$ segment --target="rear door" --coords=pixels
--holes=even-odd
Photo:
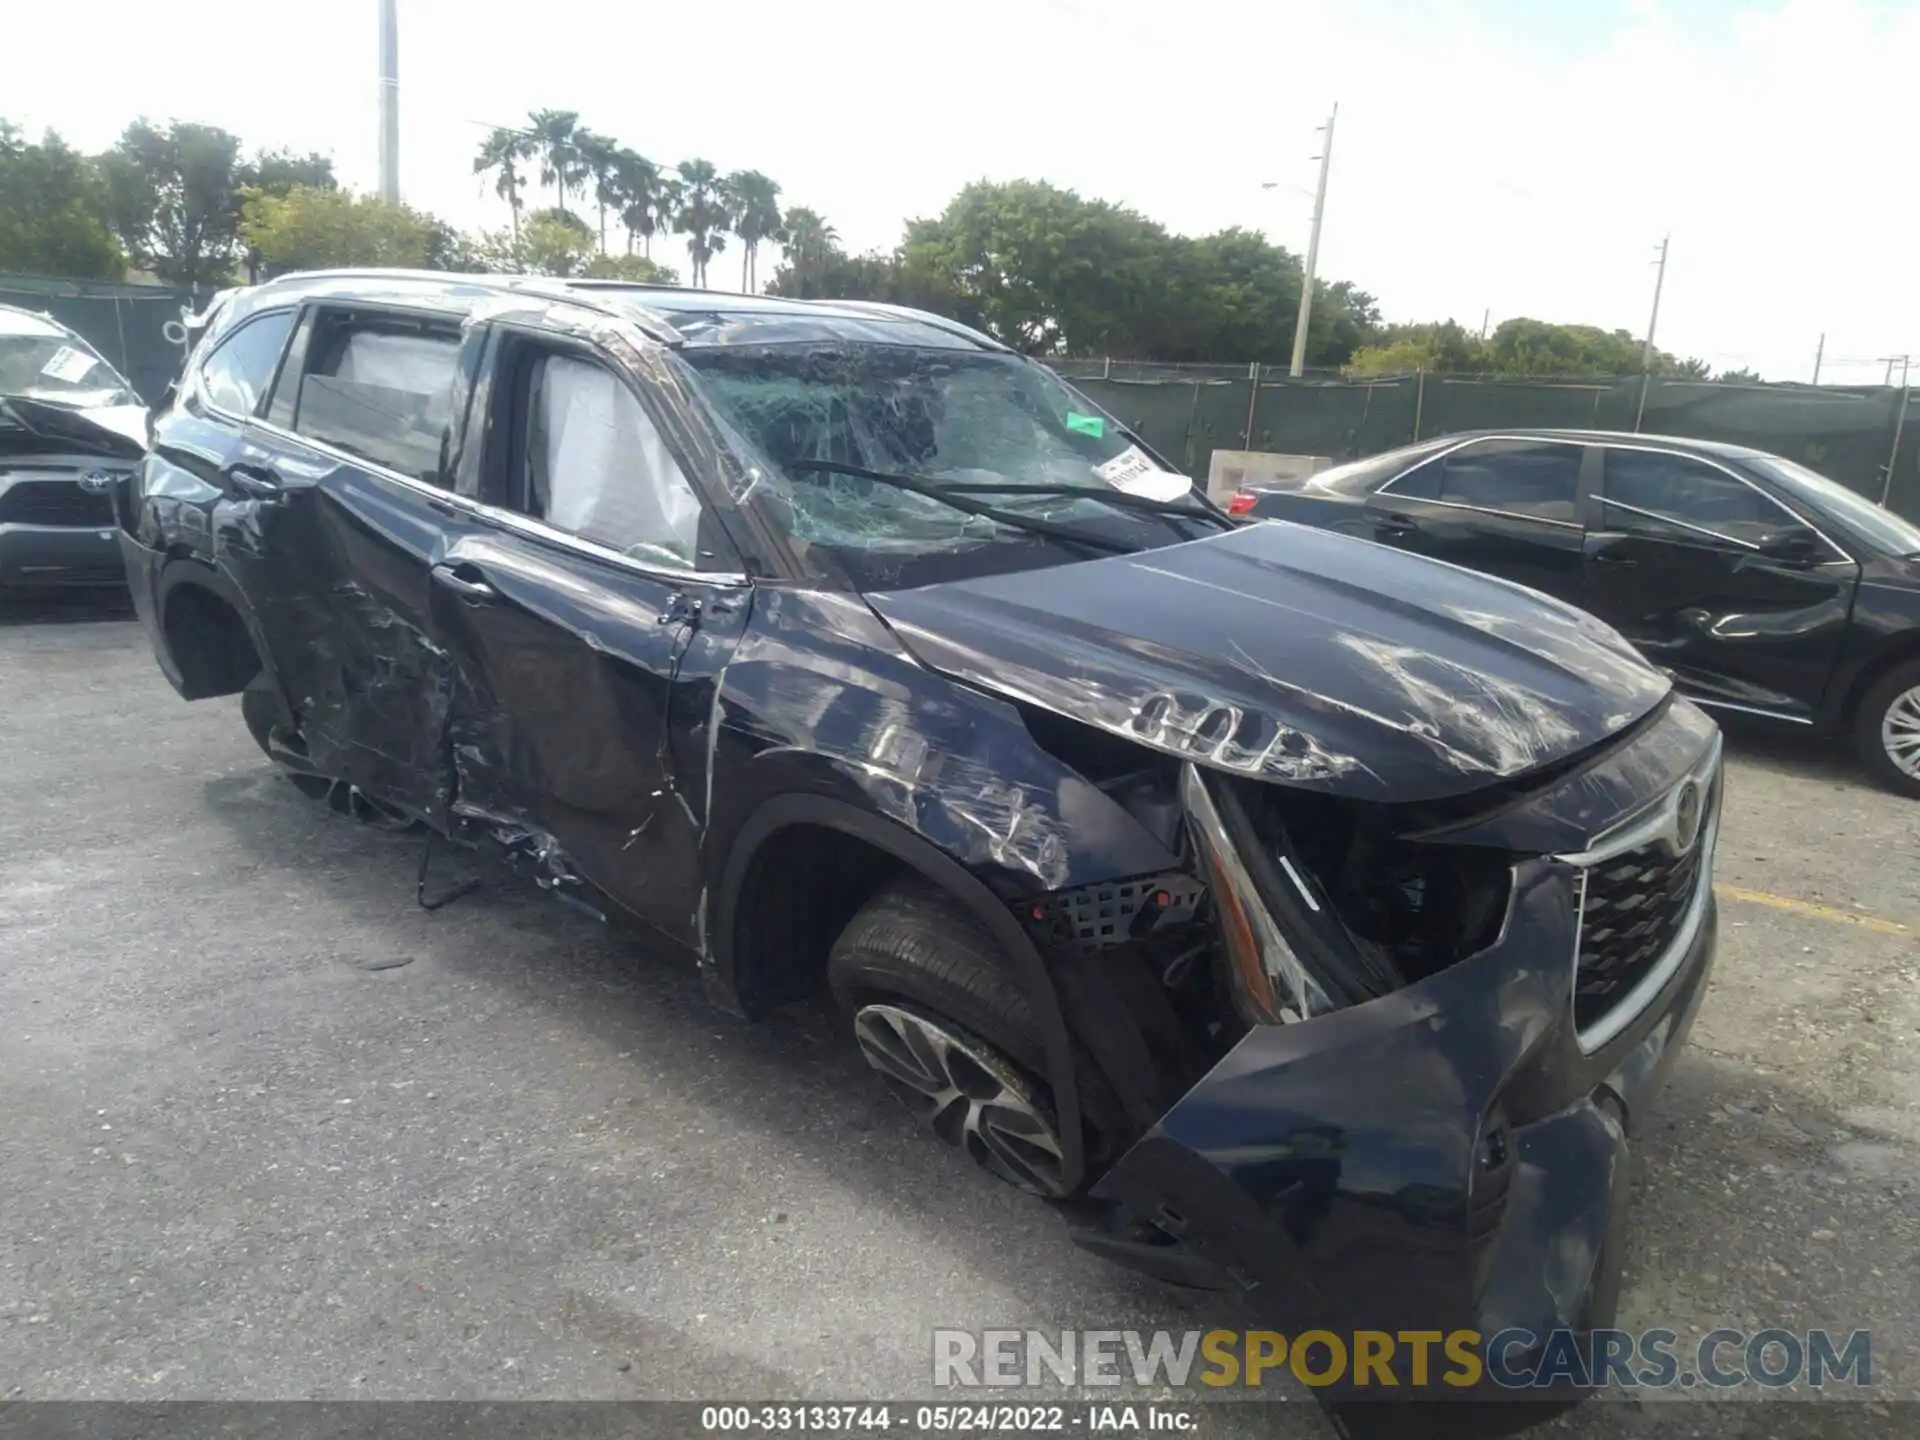
[[[1586,446],[1562,441],[1488,437],[1451,449],[1388,481],[1371,496],[1367,505],[1371,539],[1521,583],[1571,603],[1580,603],[1582,582],[1581,529],[1578,517],[1583,474],[1589,464]]]
[[[1587,608],[1608,622],[1689,692],[1706,701],[1809,721],[1816,714],[1846,631],[1859,566],[1824,537],[1803,557],[1779,560],[1760,553],[1763,540],[1806,523],[1758,486],[1707,460],[1653,447],[1609,445],[1604,452],[1597,528],[1588,531],[1585,548]]]
[[[432,570],[432,622],[455,671],[448,738],[456,770],[456,813],[474,823],[525,832],[546,859],[549,884],[583,878],[635,916],[688,944],[697,944],[701,912],[700,847],[707,821],[720,677],[745,623],[750,595],[737,561],[688,478],[692,461],[673,444],[650,389],[608,355],[581,339],[500,322],[491,337],[476,426],[483,426],[476,486],[482,523],[449,549]]]
[[[436,819],[444,813],[448,769],[443,748],[447,667],[429,632],[429,568],[459,524],[449,498],[443,455],[452,423],[462,333],[452,317],[377,306],[323,303],[306,307],[253,441],[226,471],[230,482],[253,497],[249,513],[238,514],[222,546],[265,634],[282,694],[315,769]]]

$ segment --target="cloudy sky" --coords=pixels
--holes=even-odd
[[[1777,378],[1808,379],[1824,331],[1827,380],[1877,381],[1887,354],[1920,350],[1920,206],[1913,177],[1920,169],[1920,0],[998,0],[733,0],[621,6],[585,1],[400,0],[404,198],[463,226],[505,224],[504,208],[470,172],[484,130],[543,106],[566,108],[660,162],[702,155],[723,168],[760,168],[832,221],[852,248],[893,245],[904,217],[935,212],[972,178],[1038,177],[1132,206],[1183,232],[1246,224],[1304,249],[1319,124],[1340,104],[1321,272],[1371,289],[1391,320],[1531,316],[1645,330],[1660,236],[1673,234],[1658,338],[1662,347]],[[215,0],[169,6],[94,0],[17,8],[0,52],[0,115],[100,149],[134,113],[219,123],[254,144],[330,151],[346,183],[371,189],[376,173],[375,0],[323,0],[298,7]]]

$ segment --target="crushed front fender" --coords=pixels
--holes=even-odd
[[[1691,1024],[1707,984],[1717,933],[1710,886],[1681,961],[1656,996],[1598,1053],[1581,1050],[1572,1013],[1578,872],[1557,860],[1521,865],[1507,926],[1497,944],[1426,981],[1373,1001],[1300,1023],[1255,1027],[1106,1174],[1091,1193],[1111,1208],[1075,1238],[1093,1252],[1171,1280],[1241,1293],[1259,1323],[1284,1330],[1476,1332],[1590,1330],[1612,1322],[1634,1127]]]

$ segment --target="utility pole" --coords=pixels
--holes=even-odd
[[[1483,322],[1479,334],[1479,338],[1483,341],[1486,339],[1490,323],[1490,307],[1483,309]]]
[[[1901,401],[1897,412],[1892,444],[1880,501],[1881,508],[1887,508],[1895,474],[1905,420],[1910,398],[1909,371],[1910,356],[1903,355],[1898,357],[1901,367]],[[1891,378],[1891,359],[1889,365],[1889,381]]]
[[[397,0],[379,0],[379,54],[380,76],[379,109],[379,194],[384,202],[397,205],[400,199],[398,168],[399,163]]]
[[[1659,258],[1651,314],[1643,352],[1643,372],[1650,372],[1656,331],[1669,249],[1670,235],[1664,236],[1659,248]]]
[[[1648,331],[1643,350],[1643,372],[1634,426],[1635,434],[1640,432],[1649,390],[1654,343],[1670,240],[1670,233],[1663,236],[1659,249],[1658,268]]]
[[[1824,332],[1820,336],[1817,348],[1813,371],[1812,384],[1818,386],[1824,351],[1824,341],[1825,337]]]
[[[1336,102],[1324,130],[1324,138],[1314,206],[1289,374],[1293,378],[1299,378],[1303,373],[1311,305],[1314,291],[1317,255],[1322,225],[1337,110]]]

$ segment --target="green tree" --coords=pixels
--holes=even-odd
[[[113,148],[100,158],[109,222],[136,263],[171,283],[208,286],[227,280],[234,271],[240,214],[240,143],[237,137],[217,127],[179,122],[158,126],[142,118],[129,125]]]
[[[785,265],[777,269],[768,286],[768,292],[804,297],[810,294],[808,280],[835,258],[844,258],[836,229],[816,212],[808,207],[794,207],[785,213],[781,243]],[[782,275],[788,277],[783,285]]]
[[[545,109],[530,112],[529,129],[533,153],[539,161],[539,184],[554,186],[556,207],[565,211],[568,195],[585,180],[586,172],[577,144],[580,131],[578,112]]]
[[[344,190],[296,186],[282,195],[250,190],[243,204],[242,235],[248,247],[259,255],[268,275],[306,270],[351,267],[425,268],[444,241],[432,219],[401,205],[392,205],[372,196],[356,196]]]
[[[726,187],[732,202],[731,226],[742,244],[742,292],[752,294],[757,287],[757,250],[763,242],[779,243],[783,235],[783,217],[778,204],[779,185],[761,172],[748,170],[733,173],[727,178]]]
[[[527,133],[496,126],[483,140],[473,162],[474,175],[494,177],[494,193],[509,204],[511,230],[517,237],[524,203],[524,181],[520,166],[535,156],[535,140]]]
[[[1385,327],[1371,344],[1354,351],[1347,366],[1350,374],[1361,375],[1401,374],[1422,370],[1460,374],[1485,373],[1492,368],[1485,341],[1451,319],[1433,324],[1404,324]]]
[[[315,152],[303,155],[281,150],[261,153],[239,167],[235,175],[242,211],[243,258],[249,283],[258,283],[265,266],[265,258],[252,245],[245,242],[245,199],[254,194],[285,196],[297,188],[326,191],[339,189],[331,157]]]
[[[1741,367],[1725,370],[1713,377],[1717,383],[1747,383],[1756,384],[1765,383],[1758,373],[1747,367]]]
[[[303,155],[284,150],[260,153],[239,167],[236,178],[240,189],[274,195],[285,195],[296,187],[319,190],[334,190],[339,188],[331,157],[317,152]]]
[[[121,279],[125,270],[125,258],[108,222],[103,189],[92,166],[49,130],[37,144],[27,142],[15,126],[0,120],[0,270],[77,278]]]
[[[675,285],[679,284],[677,272],[642,256],[628,254],[624,255],[599,255],[592,258],[582,273],[586,278],[618,280],[637,284],[660,285]]]
[[[677,168],[680,188],[674,223],[676,231],[687,235],[693,287],[702,288],[707,285],[707,266],[712,256],[723,251],[732,209],[725,186],[715,166],[702,158],[680,162]]]
[[[937,220],[911,225],[902,258],[945,281],[996,338],[1032,355],[1075,350],[1132,354],[1138,350],[1163,283],[1164,230],[1131,210],[1082,197],[1044,182],[1016,181],[1004,183],[977,182],[964,188]]]
[[[662,207],[665,201],[663,178],[659,167],[646,157],[628,147],[619,147],[614,157],[618,211],[626,236],[626,254],[633,255],[636,236],[643,238],[645,257],[650,259],[651,238],[661,226]]]
[[[608,211],[620,211],[623,197],[620,157],[621,147],[612,138],[583,128],[576,135],[575,144],[586,184],[597,207],[599,251],[604,255],[607,249],[606,238]]]

